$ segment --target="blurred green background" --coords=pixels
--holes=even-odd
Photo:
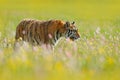
[[[38,16],[38,14],[40,18],[53,18],[62,19],[66,18],[66,19],[70,18],[77,19],[111,19],[119,17],[120,13],[120,1],[118,0],[1,0],[0,3],[0,11],[1,15],[3,14],[7,16],[9,15],[13,15],[17,17],[18,16],[30,17],[28,14],[32,16],[34,15]]]

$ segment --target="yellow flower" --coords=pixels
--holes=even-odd
[[[88,43],[91,45],[93,45],[93,42],[91,41]]]
[[[57,62],[55,66],[55,69],[59,72],[63,72],[64,70],[64,68],[61,62]]]
[[[112,65],[113,63],[114,65],[114,61],[110,56],[107,60],[108,64]]]
[[[21,36],[18,40],[18,41],[22,41],[22,37]]]
[[[14,71],[16,70],[16,64],[12,58],[11,57],[8,61],[8,67]]]

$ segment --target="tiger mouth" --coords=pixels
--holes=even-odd
[[[77,37],[70,37],[70,40],[74,41],[78,39]]]

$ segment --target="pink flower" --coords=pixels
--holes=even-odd
[[[52,39],[52,35],[50,34],[48,34],[49,38]]]
[[[66,51],[66,56],[69,58],[73,57],[72,56],[70,52]]]

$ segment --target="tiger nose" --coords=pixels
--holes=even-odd
[[[78,33],[78,38],[79,40],[80,36]]]

